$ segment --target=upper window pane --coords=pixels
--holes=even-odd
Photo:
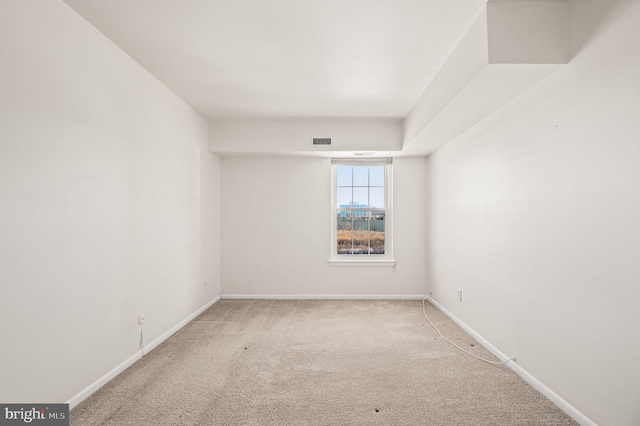
[[[340,208],[347,208],[351,206],[352,202],[352,196],[353,188],[350,186],[346,187],[337,187],[337,206]]]
[[[383,187],[370,187],[369,190],[369,207],[374,208],[385,208],[385,192],[384,194],[385,188]]]
[[[370,186],[377,186],[384,187],[385,183],[385,176],[384,174],[385,170],[385,166],[370,166],[369,169],[370,182]]]
[[[353,187],[353,196],[354,208],[369,208],[368,188],[366,187]]]
[[[337,186],[352,186],[352,182],[353,166],[339,165],[337,168]]]
[[[385,208],[385,165],[366,166],[354,165],[338,165],[336,178],[337,182],[336,201],[336,206],[340,208]]]
[[[356,186],[365,186],[365,187],[369,185],[369,166],[353,166],[353,185]]]

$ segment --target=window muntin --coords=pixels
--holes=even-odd
[[[354,259],[369,259],[390,258],[390,228],[389,224],[390,176],[391,161],[387,159],[377,159],[372,161],[363,161],[334,160],[334,185],[333,192],[334,222],[334,236],[332,244],[333,258]]]

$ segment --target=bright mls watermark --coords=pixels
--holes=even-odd
[[[11,425],[27,425],[48,426],[69,426],[69,404],[0,404],[0,426]]]

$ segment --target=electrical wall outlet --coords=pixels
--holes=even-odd
[[[462,290],[458,288],[457,291],[457,300],[460,302],[462,302]]]

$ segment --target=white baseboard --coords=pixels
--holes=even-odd
[[[517,358],[515,360],[504,364],[508,366],[528,383],[551,401],[574,420],[583,426],[597,426],[597,424],[591,420],[561,397],[528,372],[517,364]],[[469,326],[428,295],[425,299],[428,301],[473,337],[500,360],[505,361],[511,358],[500,351]]]
[[[341,299],[350,300],[420,300],[424,299],[425,295],[413,294],[406,295],[382,294],[222,294],[221,299],[278,299],[314,299],[337,300]]]
[[[118,375],[132,365],[142,357],[142,353],[138,351],[120,364],[66,402],[69,404],[69,409],[73,409],[85,399]],[[144,353],[147,354],[179,330],[204,311],[220,300],[221,296],[216,297],[191,314],[150,343],[144,346]]]

